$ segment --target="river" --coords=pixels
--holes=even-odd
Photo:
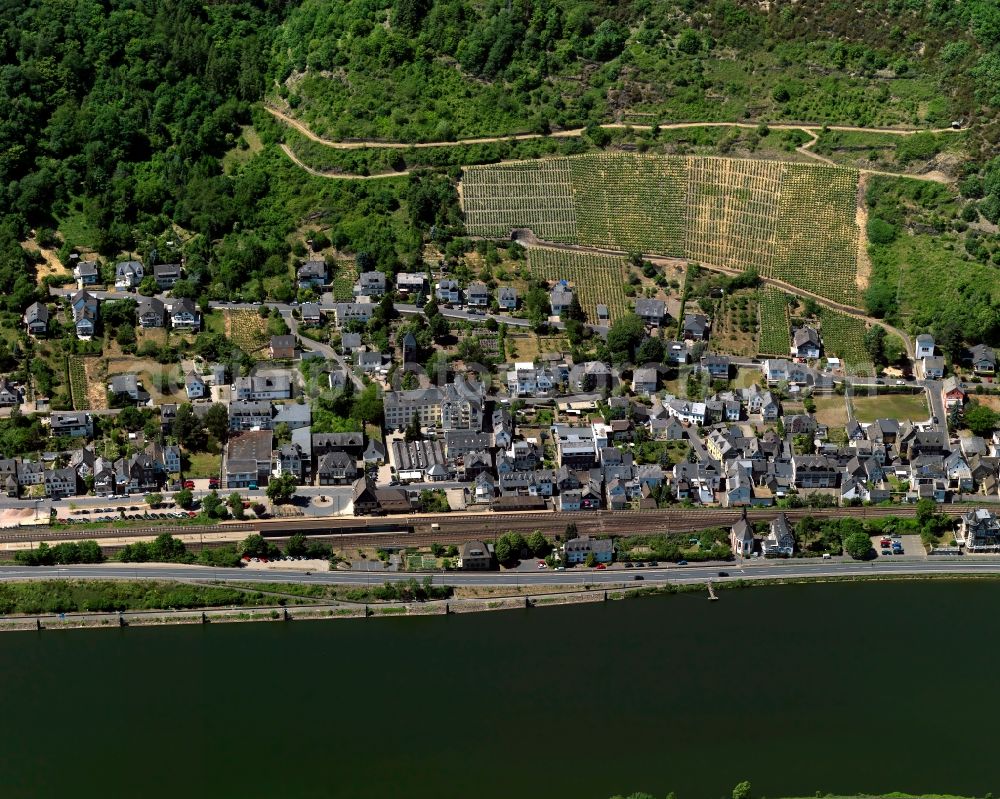
[[[1000,709],[1000,687],[992,673],[998,646],[996,613],[1000,582],[940,581],[776,586],[724,592],[717,603],[692,594],[611,603],[455,616],[0,634],[3,687],[0,784],[4,797],[345,797],[598,799],[639,790],[686,799],[724,796],[740,780],[751,779],[756,796],[809,796],[818,790],[848,794],[894,790],[982,795],[1000,788],[1000,771],[989,754]]]

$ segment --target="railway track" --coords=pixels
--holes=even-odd
[[[742,509],[698,508],[672,508],[649,511],[607,511],[495,513],[460,513],[362,518],[326,517],[260,520],[239,524],[180,526],[167,525],[129,528],[78,529],[21,528],[0,533],[0,543],[30,542],[93,539],[109,547],[122,538],[151,538],[164,533],[181,536],[207,535],[237,540],[255,532],[270,538],[283,538],[295,533],[334,539],[348,546],[381,540],[416,545],[427,543],[459,543],[472,539],[490,539],[508,531],[528,533],[538,530],[549,537],[564,536],[568,524],[575,524],[578,534],[603,535],[626,535],[692,532],[711,527],[729,527],[739,518]],[[888,516],[913,517],[917,508],[910,506],[846,508],[748,509],[748,516],[754,521],[769,521],[782,512],[793,522],[807,516],[818,518],[876,518]],[[964,506],[942,506],[938,510],[950,516],[957,516],[969,509]]]

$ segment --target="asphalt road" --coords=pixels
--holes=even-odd
[[[56,567],[0,567],[0,581],[61,578],[88,579],[207,580],[250,582],[278,582],[312,584],[367,585],[432,576],[433,584],[455,586],[597,585],[638,582],[659,583],[723,582],[741,579],[766,580],[884,575],[911,576],[957,574],[1000,575],[1000,559],[955,558],[944,560],[923,560],[886,562],[781,561],[756,562],[744,565],[722,563],[709,566],[672,566],[653,568],[599,570],[578,568],[565,571],[460,573],[375,573],[340,571],[306,573],[288,570],[216,569],[196,566],[156,565],[129,566],[120,564]],[[729,577],[718,577],[720,571],[728,571]],[[641,574],[643,581],[634,579]]]

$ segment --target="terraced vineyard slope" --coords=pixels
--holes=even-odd
[[[733,269],[756,268],[762,276],[777,278],[837,302],[859,304],[856,263],[859,233],[855,220],[858,172],[830,166],[706,157],[656,156],[606,152],[537,161],[466,167],[461,194],[469,233],[494,239],[508,236],[513,228],[530,228],[540,239],[677,257]]]

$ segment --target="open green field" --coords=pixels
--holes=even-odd
[[[921,393],[916,395],[900,394],[887,394],[871,397],[851,397],[851,403],[854,410],[854,415],[857,421],[867,423],[879,418],[889,418],[914,421],[925,420],[929,417],[925,396]]]
[[[855,214],[858,172],[844,168],[749,159],[642,155],[614,151],[535,161],[465,168],[461,196],[470,234],[504,239],[514,228],[531,228],[539,238],[677,257],[733,269],[757,269],[761,275],[777,278],[837,301],[858,304],[856,257],[858,236]]]
[[[612,322],[633,309],[633,301],[624,293],[628,275],[628,265],[624,258],[595,255],[558,250],[532,248],[528,252],[528,262],[529,270],[535,278],[554,281],[567,280],[577,293],[590,323],[597,323],[596,304],[606,304]]]
[[[185,474],[185,478],[198,478],[219,477],[221,468],[221,454],[206,452],[201,452],[197,453],[185,453],[188,464]]]
[[[846,400],[842,395],[835,395],[829,396],[818,396],[813,399],[816,406],[815,415],[817,422],[833,427],[844,427],[848,423]]]

